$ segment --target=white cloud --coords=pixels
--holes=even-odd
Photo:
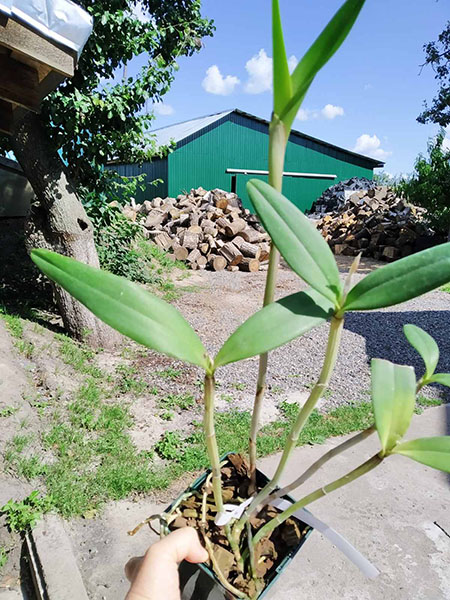
[[[373,89],[374,86],[370,83],[366,83],[368,84],[365,84],[363,89],[364,91],[368,91],[372,89]]]
[[[344,111],[343,107],[337,106],[335,106],[331,104],[327,104],[321,111],[322,116],[326,118],[327,119],[331,120],[338,116],[344,116]]]
[[[158,102],[153,104],[153,111],[158,115],[162,116],[166,116],[170,115],[174,113],[174,109],[173,108],[170,104],[166,104],[162,102]]]
[[[272,58],[268,57],[264,49],[261,49],[258,53],[248,60],[245,66],[249,76],[249,78],[245,86],[245,91],[250,94],[258,94],[270,90],[272,86]]]
[[[310,115],[308,110],[301,108],[299,110],[296,118],[300,121],[306,121],[308,120]]]
[[[375,134],[371,136],[368,134],[362,134],[357,140],[353,151],[356,152],[373,157],[380,160],[384,160],[393,153],[389,152],[382,149],[380,140]]]
[[[293,56],[289,57],[288,62],[289,71],[292,73],[293,69],[294,70],[298,63],[299,62],[296,56],[295,55],[291,55]]]
[[[248,78],[244,89],[246,93],[253,94],[257,94],[272,90],[273,70],[273,62],[272,58],[268,56],[265,50],[261,49],[258,53],[248,60],[245,66],[248,74]],[[288,66],[291,73],[294,70],[298,63],[298,59],[294,54],[288,58]]]
[[[307,109],[301,108],[298,113],[296,118],[300,121],[306,121],[316,119],[324,118],[330,120],[335,118],[338,116],[344,116],[345,113],[343,107],[337,106],[331,104],[327,104],[321,110],[315,109]]]
[[[207,69],[205,77],[202,82],[202,87],[209,93],[217,95],[230,95],[240,82],[238,78],[231,75],[223,76],[220,71],[217,65],[213,65]]]

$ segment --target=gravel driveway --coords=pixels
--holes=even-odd
[[[400,305],[376,311],[351,313],[346,317],[341,350],[328,392],[320,405],[325,409],[339,405],[368,399],[370,386],[369,369],[370,359],[374,357],[384,358],[402,364],[412,364],[420,375],[423,371],[420,358],[407,342],[402,331],[403,324],[412,323],[422,327],[437,340],[441,353],[438,371],[450,371],[450,293],[435,291]],[[199,334],[210,352],[214,355],[235,328],[261,306],[266,273],[218,272],[194,272],[186,283],[198,285],[201,289],[198,293],[185,293],[176,304]],[[269,360],[267,419],[271,420],[277,404],[284,399],[294,398],[294,393],[307,391],[319,373],[327,338],[328,326],[323,326],[271,353]],[[254,358],[222,368],[218,371],[217,378],[220,384],[219,407],[221,394],[230,394],[233,398],[232,403],[242,409],[252,406],[258,360]],[[287,267],[282,265],[277,286],[277,298],[299,291],[307,286]],[[448,389],[438,386],[424,390],[424,395],[450,400]],[[384,264],[370,259],[363,259],[358,277],[362,276]],[[340,271],[344,277],[352,259],[339,256]]]

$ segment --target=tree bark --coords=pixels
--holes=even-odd
[[[50,249],[89,265],[99,268],[99,262],[94,240],[93,227],[78,197],[75,189],[68,179],[64,164],[52,145],[38,115],[27,111],[14,124],[11,136],[11,144],[15,155],[34,191],[39,204],[37,210],[33,210],[27,226],[27,239],[26,244],[29,251],[37,247]],[[54,285],[56,301],[65,327],[70,335],[95,347],[112,348],[119,340],[119,334],[94,316],[90,311],[59,286]]]

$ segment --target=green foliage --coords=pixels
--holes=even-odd
[[[386,360],[372,359],[372,399],[374,410],[375,422],[384,454],[391,451],[408,430],[415,406],[416,384],[414,369],[411,367],[396,365]]]
[[[138,5],[147,18],[139,18],[136,13],[137,3],[133,0],[82,0],[78,3],[93,17],[94,28],[79,59],[74,77],[65,79],[56,90],[44,99],[41,109],[41,120],[47,130],[55,151],[59,152],[69,171],[70,178],[81,192],[105,192],[110,200],[117,194],[117,186],[124,183],[122,178],[117,179],[104,168],[112,159],[124,162],[141,163],[155,152],[153,141],[147,134],[153,116],[145,110],[148,102],[158,101],[168,91],[176,70],[178,58],[192,55],[202,48],[201,37],[212,35],[213,25],[201,16],[200,0],[142,0]],[[132,61],[142,66],[135,77],[120,77],[123,68]],[[8,140],[4,140],[4,149],[9,150]]]
[[[155,445],[155,450],[162,458],[170,460],[178,460],[182,455],[182,440],[180,434],[177,432],[165,432],[162,437],[160,441]]]
[[[446,373],[438,373],[436,374],[435,374],[429,379],[429,383],[438,383],[445,386],[450,387],[450,374]]]
[[[220,366],[254,356],[281,346],[322,324],[332,315],[333,305],[329,300],[314,290],[297,293],[270,304],[251,316],[231,335],[222,347],[215,359],[214,364],[216,368]]]
[[[354,310],[370,310],[394,305],[403,302],[437,288],[450,280],[450,242],[423,251],[389,264],[373,271],[353,287],[348,294],[343,309],[347,311]]]
[[[4,506],[0,508],[0,512],[6,516],[6,522],[8,527],[15,532],[23,532],[31,529],[35,526],[45,513],[49,512],[53,507],[52,498],[49,496],[43,496],[36,490],[23,500],[17,502],[11,499]]]
[[[89,375],[96,378],[100,378],[104,375],[101,371],[92,361],[95,355],[95,351],[83,344],[78,342],[64,334],[55,334],[54,339],[59,343],[59,355],[65,364],[69,365],[76,371],[83,374]]]
[[[415,170],[409,179],[404,180],[398,184],[397,188],[411,203],[426,208],[426,220],[436,231],[446,235],[450,234],[450,151],[444,148],[445,130],[441,130],[439,134],[428,143],[428,158],[420,154],[415,163]]]
[[[431,378],[435,370],[439,360],[439,349],[434,339],[424,330],[412,324],[408,324],[403,327],[404,333],[410,344],[415,348],[422,358],[425,364],[426,369],[424,379],[427,380]]]
[[[254,208],[266,230],[270,235],[274,243],[289,265],[300,277],[334,304],[339,301],[342,290],[338,269],[332,252],[320,233],[303,213],[292,203],[280,193],[266,183],[260,180],[252,179],[247,183],[247,189]]]
[[[107,273],[71,259],[46,250],[34,250],[31,255],[32,259],[45,274],[58,283],[106,323],[137,342],[168,355],[201,366],[206,369],[210,368],[208,356],[200,340],[192,328],[176,309],[157,297],[147,292],[137,285],[117,276]]]
[[[396,454],[401,454],[428,466],[450,473],[450,436],[440,436],[436,437],[422,438],[400,444],[395,447],[392,452]]]
[[[437,41],[433,41],[424,45],[425,57],[425,65],[430,65],[435,73],[435,78],[439,85],[437,94],[433,100],[431,108],[425,103],[425,109],[417,119],[421,123],[434,123],[438,124],[442,127],[447,127],[450,123],[450,21],[448,21],[445,28],[439,35]]]

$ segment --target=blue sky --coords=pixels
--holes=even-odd
[[[435,39],[444,27],[449,16],[447,0],[367,0],[359,19],[346,42],[317,77],[294,124],[294,128],[337,145],[386,161],[385,170],[392,174],[411,172],[416,155],[425,151],[428,138],[438,132],[435,126],[418,124],[415,119],[421,111],[423,99],[431,100],[437,88],[432,69],[419,71],[424,58],[422,47],[425,42]],[[214,37],[205,39],[203,49],[197,56],[179,59],[179,70],[170,91],[164,98],[164,105],[156,107],[155,128],[235,107],[267,119],[271,112],[271,69],[270,0],[203,0],[203,14],[215,20],[216,30]],[[300,58],[340,5],[343,0],[280,0],[288,57]]]

